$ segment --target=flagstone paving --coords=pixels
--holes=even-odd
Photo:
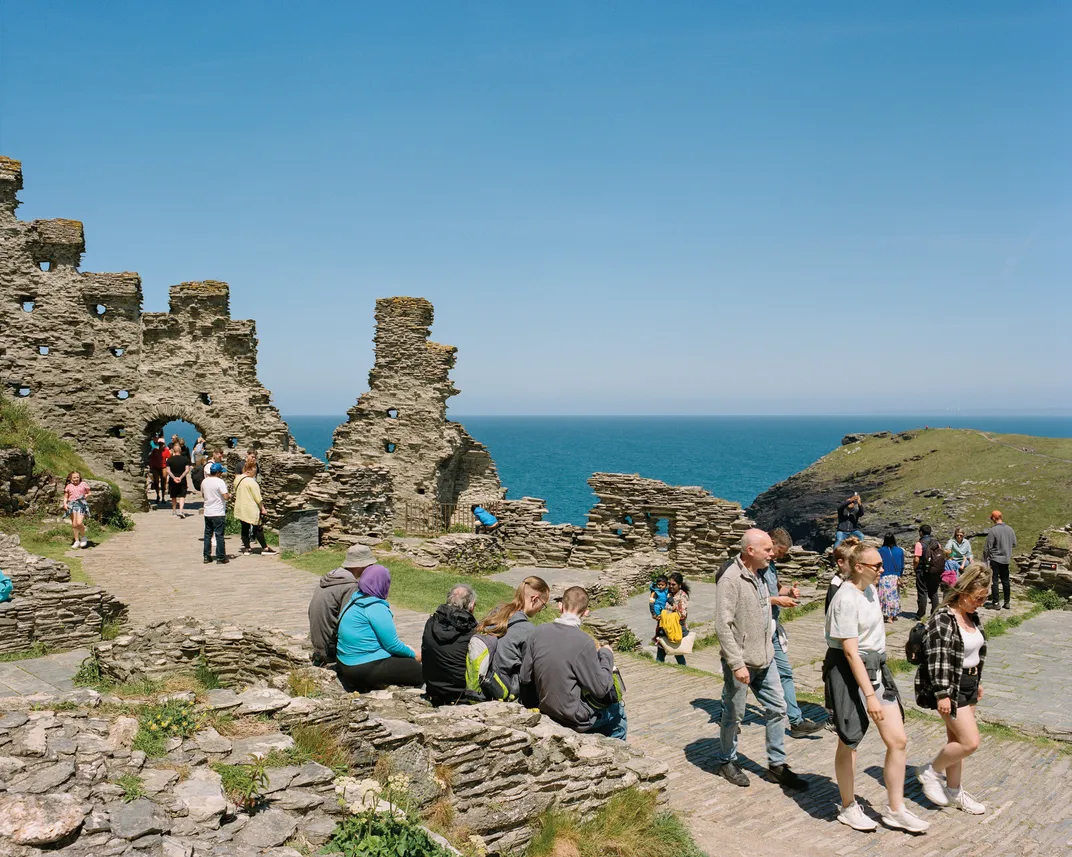
[[[966,787],[989,807],[982,818],[932,807],[911,778],[906,792],[909,807],[933,823],[927,836],[914,837],[881,828],[871,835],[852,831],[835,821],[837,791],[833,779],[834,736],[827,734],[787,742],[790,765],[812,784],[807,792],[792,795],[766,780],[762,712],[751,706],[740,737],[741,761],[751,780],[750,788],[737,788],[716,775],[714,757],[722,682],[716,675],[658,664],[635,655],[618,657],[628,688],[629,742],[670,765],[668,802],[682,813],[702,848],[712,855],[735,857],[915,854],[952,857],[1068,854],[1072,839],[1072,756],[1067,746],[984,736],[981,750],[966,763]],[[137,528],[81,554],[87,574],[130,604],[133,623],[183,616],[276,627],[292,633],[305,633],[307,603],[317,578],[288,566],[275,556],[235,557],[228,566],[201,565],[200,518],[178,519],[163,511],[137,514]],[[1045,711],[1058,719],[1071,708],[1055,690],[1056,684],[1067,690],[1071,648],[1069,614],[1051,612],[992,642],[986,680],[1004,706],[1014,701],[1003,695],[1047,697]],[[64,687],[82,652],[0,665],[0,683],[8,675],[25,683],[8,692],[28,693],[43,689],[33,683]],[[857,791],[869,813],[876,817],[885,799],[881,781],[882,747],[877,735],[869,735],[860,746]],[[791,653],[803,685],[821,646],[821,610],[790,623]],[[907,722],[910,765],[927,761],[941,745],[944,729],[933,716],[917,715]],[[402,638],[417,645],[426,616],[402,609],[395,611]],[[717,663],[717,648],[690,655],[690,664],[707,668]],[[901,622],[891,637],[891,646],[902,644],[911,622]],[[805,715],[823,720],[822,708],[805,702]],[[696,604],[697,616],[708,609]]]

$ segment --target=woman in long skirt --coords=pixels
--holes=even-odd
[[[904,569],[904,550],[897,546],[895,536],[891,533],[887,533],[884,538],[883,546],[878,550],[883,562],[883,569],[877,587],[882,613],[885,623],[890,624],[896,620],[900,613],[900,603],[899,590]]]

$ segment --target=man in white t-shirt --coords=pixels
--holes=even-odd
[[[208,465],[208,474],[202,483],[201,489],[204,499],[204,557],[203,562],[207,564],[212,562],[212,540],[215,535],[216,549],[216,562],[220,564],[229,563],[225,550],[224,533],[226,514],[226,503],[229,496],[226,483],[221,476],[226,473],[226,469],[222,463],[214,462]]]

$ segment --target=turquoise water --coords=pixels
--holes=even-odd
[[[533,496],[546,500],[550,522],[585,524],[585,515],[596,500],[585,480],[596,471],[635,473],[679,485],[700,485],[717,496],[747,505],[762,491],[804,468],[838,445],[846,433],[886,430],[900,431],[927,425],[976,428],[986,431],[1056,437],[1072,437],[1072,417],[972,417],[953,421],[949,417],[889,416],[780,417],[501,417],[456,417],[477,440],[488,446],[510,498]],[[311,454],[322,457],[331,444],[332,432],[346,417],[314,416],[287,416],[294,439]]]

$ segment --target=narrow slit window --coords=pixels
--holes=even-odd
[[[107,311],[107,306],[100,304],[95,304],[94,311],[97,317],[103,317]]]
[[[389,408],[386,412],[387,417],[391,419],[398,419],[399,413],[398,408]]]
[[[41,260],[37,262],[39,270],[47,272],[52,270],[53,263],[49,260]]]
[[[124,471],[124,461],[113,461],[113,469],[116,471]]]
[[[385,441],[384,446],[386,453],[394,453],[396,449],[396,444],[389,441]]]
[[[239,443],[239,439],[233,436],[228,439],[228,443],[229,447],[233,449],[238,447]]]
[[[213,401],[211,395],[205,392],[200,393],[200,398],[203,404],[208,405],[212,405]]]

